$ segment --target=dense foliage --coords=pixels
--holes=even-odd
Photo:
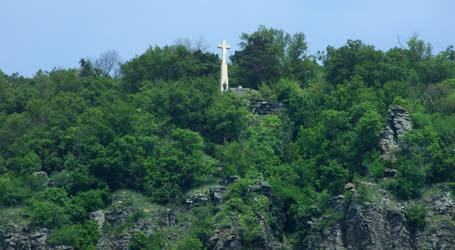
[[[40,71],[32,78],[0,73],[0,207],[25,207],[22,214],[31,226],[51,228],[50,244],[71,244],[77,249],[92,249],[98,236],[97,227],[88,218],[88,213],[109,206],[111,192],[120,189],[131,189],[146,194],[153,202],[178,205],[183,202],[185,193],[196,187],[235,175],[242,178],[232,186],[216,220],[204,221],[203,216],[190,235],[181,238],[173,247],[177,249],[200,249],[207,240],[208,234],[204,229],[215,223],[227,223],[234,218],[243,230],[245,245],[252,247],[259,233],[259,214],[267,214],[265,219],[291,236],[297,242],[305,231],[304,219],[325,213],[328,196],[344,193],[344,184],[361,179],[382,179],[386,166],[398,169],[397,177],[382,183],[401,199],[418,198],[424,186],[442,182],[455,182],[455,52],[452,47],[437,54],[433,53],[431,45],[413,36],[405,46],[382,51],[357,40],[351,40],[339,48],[330,47],[317,58],[308,54],[305,36],[300,33],[291,35],[281,30],[262,27],[254,33],[241,35],[240,49],[232,55],[231,81],[259,90],[250,96],[240,97],[230,93],[218,93],[219,58],[214,54],[177,45],[150,48],[143,54],[121,65],[122,75],[113,78],[86,60],[82,60],[80,69],[57,69],[47,72]],[[378,144],[391,105],[400,105],[410,111],[415,128],[404,137],[395,163],[382,160]],[[248,111],[247,101],[258,98],[282,102],[287,109],[280,113],[261,116]],[[152,245],[163,244],[164,236],[135,234],[130,249],[155,249]],[[261,195],[253,197],[245,190],[257,180],[270,182],[274,194],[271,199]],[[424,213],[419,206],[407,212],[412,227],[422,228]],[[266,212],[272,201],[285,217],[280,219]],[[49,175],[49,180],[37,173],[42,171]]]

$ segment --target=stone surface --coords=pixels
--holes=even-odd
[[[105,222],[105,215],[103,210],[96,210],[98,211],[91,212],[89,215],[90,219],[94,220],[97,223],[99,232],[101,233]]]
[[[226,227],[224,228],[215,230],[214,234],[209,240],[209,249],[217,250],[228,249],[242,249],[242,244],[241,237],[239,234],[239,230],[237,230],[231,227]]]
[[[48,236],[48,230],[44,228],[29,232],[28,230],[17,225],[13,224],[7,227],[0,227],[0,249],[9,250],[41,250],[48,249],[46,243]]]
[[[225,191],[226,193],[227,188],[225,186],[217,185],[219,186],[210,187],[208,193],[209,191],[209,197],[210,201],[214,203],[218,203],[222,201]]]
[[[34,172],[33,174],[34,176],[39,177],[43,180],[45,186],[49,185],[49,181],[48,174],[44,171],[37,171],[39,172]]]
[[[390,168],[385,168],[384,171],[384,177],[388,178],[392,178],[396,175],[397,171],[396,169]]]
[[[384,130],[383,135],[379,143],[380,147],[382,151],[382,158],[385,160],[394,162],[396,159],[395,153],[398,151],[399,147],[400,139],[404,134],[412,129],[412,122],[408,112],[403,108],[399,106],[392,106],[389,110],[389,117],[385,126]]]
[[[374,201],[366,202],[361,191],[346,196],[342,195],[333,196],[328,201],[330,212],[318,217],[307,218],[302,224],[305,228],[301,245],[290,245],[279,223],[284,221],[286,216],[272,201],[267,211],[256,214],[259,227],[258,236],[253,240],[258,249],[455,249],[455,201],[447,186],[441,185],[425,191],[421,199],[408,202],[397,200],[386,190],[381,189],[379,185],[371,182],[363,181],[355,184],[359,190],[366,184],[375,191]],[[172,242],[178,240],[191,229],[191,211],[182,207],[168,207],[147,203],[134,203],[126,195],[114,199],[112,204],[104,210],[92,212],[89,217],[101,225],[101,235],[96,249],[105,250],[127,250],[133,234],[139,232],[150,235],[159,230],[167,232],[165,237]],[[61,246],[50,248],[46,243],[49,233],[47,229],[28,230],[14,224],[8,227],[0,227],[0,250],[40,250],[45,249],[58,250],[72,250],[72,246]],[[243,249],[246,241],[236,217],[232,217],[225,223],[218,223],[207,242],[208,249]],[[421,231],[414,232],[410,229],[405,215],[407,206],[417,202],[424,204],[427,209],[427,226]],[[214,185],[198,193],[202,199],[214,209],[216,222],[217,205],[223,206],[223,197],[227,189],[226,185]],[[271,186],[266,182],[258,181],[248,187],[248,192],[273,197]],[[274,221],[267,220],[268,216],[274,216]],[[133,220],[138,212],[143,215]],[[171,226],[172,230],[165,230]],[[271,225],[267,223],[278,223]]]
[[[345,187],[344,185],[345,190],[353,192],[355,192],[355,185],[352,183],[347,183],[346,185],[345,183]]]
[[[241,86],[237,86],[239,87],[231,88],[228,90],[235,94],[239,96],[245,96],[249,93],[253,91],[249,88],[244,88]]]
[[[191,194],[185,201],[186,206],[187,210],[197,206],[205,205],[209,203],[217,204],[218,203],[222,201],[224,194],[226,190],[226,186],[218,185],[210,187],[209,186],[208,190]]]
[[[193,207],[207,204],[210,200],[208,194],[202,193],[193,193],[195,194],[191,194],[189,198],[185,199],[187,200],[185,201],[188,208],[192,208]]]
[[[234,175],[230,175],[232,176],[229,176],[224,180],[225,184],[230,184],[235,182],[239,180],[240,178],[241,177]]]
[[[268,183],[264,181],[260,181],[255,184],[250,186],[249,189],[251,192],[255,192],[260,193],[266,196],[270,197],[272,193],[272,188],[269,183]]]
[[[284,109],[284,104],[277,102],[276,103],[270,102],[263,100],[255,100],[257,101],[252,101],[249,106],[252,113],[263,115],[278,113]]]
[[[453,198],[448,192],[441,190],[434,191],[436,194],[422,200],[427,208],[427,225],[423,231],[419,231],[413,234],[408,227],[405,212],[409,203],[394,200],[386,190],[379,190],[377,202],[364,202],[360,199],[355,198],[351,201],[344,201],[344,196],[336,196],[329,199],[329,204],[332,209],[342,215],[340,220],[332,224],[325,222],[326,226],[321,228],[318,223],[326,218],[315,218],[307,222],[309,229],[309,233],[301,249],[425,249],[455,249],[455,223],[453,219],[455,215],[455,206]]]

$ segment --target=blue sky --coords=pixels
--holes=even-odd
[[[348,39],[360,39],[381,49],[398,46],[398,40],[404,41],[414,33],[418,33],[421,38],[433,44],[435,51],[439,51],[455,43],[455,1],[449,0],[279,0],[148,0],[1,0],[0,5],[0,69],[8,74],[15,72],[32,77],[38,69],[49,70],[55,67],[63,68],[77,67],[80,58],[90,57],[94,58],[106,50],[115,49],[126,60],[144,52],[151,45],[173,44],[178,38],[196,39],[202,35],[209,43],[211,51],[216,51],[216,43],[223,39],[229,40],[235,51],[241,32],[252,32],[262,25],[283,29],[289,33],[302,32],[306,35],[311,53],[325,49],[327,45],[341,46]]]

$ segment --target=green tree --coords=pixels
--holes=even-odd
[[[291,78],[306,83],[314,74],[315,69],[317,69],[317,64],[308,59],[305,37],[302,33],[297,33],[292,36],[281,30],[260,26],[258,30],[251,34],[242,33],[240,45],[241,50],[236,52],[231,58],[236,70],[236,78],[239,82],[239,84],[257,89],[263,82],[275,84],[282,76]]]
[[[176,45],[172,46],[166,46],[162,48],[158,47],[151,47],[143,54],[122,65],[121,69],[124,76],[122,87],[130,92],[137,92],[141,88],[145,81],[154,82],[176,80],[186,78],[208,76],[214,76],[219,70],[219,59],[215,54],[199,51],[201,50],[191,51],[183,45]]]
[[[233,141],[238,139],[241,132],[247,127],[248,111],[244,106],[242,100],[233,95],[224,94],[217,97],[207,111],[206,126],[204,132],[213,142],[218,143]]]
[[[60,227],[68,222],[68,217],[65,213],[64,209],[58,205],[52,202],[44,201],[33,201],[28,210],[32,224],[32,225],[40,227],[53,228]]]
[[[348,176],[349,172],[340,164],[334,161],[330,161],[327,165],[321,166],[320,171],[320,185],[322,189],[327,189],[330,193],[335,194],[341,194],[344,190],[344,186],[348,180]]]
[[[198,133],[184,129],[174,129],[171,133],[171,140],[160,147],[156,153],[156,158],[148,158],[144,161],[146,172],[143,184],[143,189],[157,200],[163,202],[167,202],[181,198],[181,192],[196,185],[199,178],[213,172],[214,164],[213,159],[206,155],[203,150],[204,146],[203,138]]]

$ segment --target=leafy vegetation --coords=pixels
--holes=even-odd
[[[178,45],[150,48],[144,53],[121,65],[121,74],[113,76],[95,65],[103,65],[83,58],[78,69],[55,69],[48,72],[40,71],[32,78],[0,73],[0,209],[7,211],[17,207],[15,214],[34,227],[45,227],[51,230],[50,245],[71,245],[78,249],[93,249],[99,236],[96,225],[88,219],[89,213],[110,206],[112,193],[127,189],[142,193],[154,202],[171,206],[181,206],[188,191],[235,175],[241,178],[229,187],[227,196],[216,212],[208,208],[195,211],[189,235],[182,235],[172,245],[160,231],[152,235],[134,234],[129,249],[204,249],[215,227],[235,225],[241,233],[245,247],[254,248],[261,233],[259,224],[265,223],[286,233],[293,243],[303,239],[307,218],[332,213],[327,208],[328,197],[344,193],[345,183],[366,179],[382,181],[385,168],[397,168],[396,177],[384,183],[399,199],[417,199],[425,186],[443,182],[455,183],[455,60],[453,46],[435,55],[430,45],[415,36],[410,38],[407,45],[383,51],[357,40],[350,40],[340,48],[330,47],[323,53],[312,55],[308,54],[305,36],[301,33],[291,35],[282,30],[260,27],[256,32],[241,35],[240,49],[231,57],[230,74],[233,83],[258,90],[245,96],[218,92],[219,58],[215,54]],[[391,105],[401,105],[410,112],[415,128],[401,138],[396,162],[383,161],[378,144]],[[247,103],[257,100],[280,101],[286,107],[282,112],[260,116],[249,111]],[[411,206],[406,214],[410,227],[419,230],[425,225],[425,210],[419,206]],[[249,192],[249,187],[262,182],[269,183],[273,196]],[[363,190],[365,199],[373,199],[370,190]],[[39,172],[45,172],[49,178],[44,181]]]
[[[416,231],[423,230],[426,224],[427,224],[426,217],[426,210],[424,206],[419,204],[411,204],[406,210],[406,217],[408,226],[410,229],[410,231],[415,233]]]

